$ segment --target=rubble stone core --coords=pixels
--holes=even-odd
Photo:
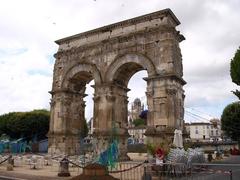
[[[85,91],[87,83],[94,79],[94,113],[93,117],[94,135],[99,140],[97,146],[99,152],[105,149],[113,133],[119,137],[120,159],[127,159],[127,139],[129,135],[127,131],[127,125],[128,83],[131,77],[137,72],[141,70],[146,70],[149,76],[144,78],[147,82],[146,97],[147,95],[148,115],[147,126],[149,127],[145,133],[150,137],[157,137],[161,138],[159,131],[163,132],[167,129],[183,129],[184,103],[184,91],[182,87],[186,82],[182,79],[183,74],[182,59],[179,43],[185,38],[175,29],[180,23],[170,9],[165,9],[156,12],[120,22],[82,33],[55,41],[59,46],[58,52],[55,55],[54,75],[53,77],[51,107],[51,116],[49,134],[49,153],[77,154],[79,150],[79,143],[80,135],[83,129],[85,103],[83,99],[86,96]]]

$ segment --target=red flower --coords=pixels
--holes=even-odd
[[[158,148],[155,153],[156,157],[160,159],[163,159],[164,155],[164,151],[160,148]]]

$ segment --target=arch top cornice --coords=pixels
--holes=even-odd
[[[152,21],[156,19],[160,19],[163,20],[165,19],[163,18],[168,18],[164,20],[173,21],[172,22],[172,26],[176,26],[180,24],[180,22],[171,10],[172,9],[166,8],[168,9],[165,9],[151,13],[133,18],[129,19],[116,23],[115,23],[105,26],[95,29],[85,32],[81,33],[55,41],[58,45],[71,41],[75,39],[84,38],[88,36],[94,36],[95,34],[107,32],[111,32],[115,29],[122,28],[129,26],[130,26],[133,24],[140,24],[147,21]]]
[[[89,31],[78,34],[68,37],[55,41],[59,46],[59,51],[65,51],[74,47],[79,47],[98,42],[103,42],[107,40],[125,36],[132,33],[136,33],[141,31],[153,29],[160,29],[166,27],[175,29],[175,27],[181,23],[179,21],[170,9],[165,9],[160,11],[159,11],[141,16],[126,20],[116,23],[105,26]]]

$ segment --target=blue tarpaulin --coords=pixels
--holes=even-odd
[[[46,139],[39,142],[39,152],[43,153],[48,151],[48,139]]]
[[[114,168],[116,161],[117,163],[118,157],[118,145],[117,140],[114,140],[109,146],[106,150],[101,153],[100,154],[99,159],[99,163],[105,166],[110,166],[108,167]]]
[[[7,149],[8,150],[12,153],[20,153],[25,152],[28,147],[31,151],[31,148],[28,146],[26,141],[23,141],[22,137],[21,139],[19,139],[15,141],[0,141],[0,153],[4,153]]]

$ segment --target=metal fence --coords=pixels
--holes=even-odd
[[[240,164],[237,164],[238,160],[237,159],[236,164],[225,163],[221,163],[221,160],[217,163],[193,163],[189,164],[179,163],[163,163],[162,165],[158,165],[146,161],[142,162],[140,161],[118,162],[114,168],[108,170],[111,175],[121,180],[149,180],[160,179],[164,180],[173,179],[188,180],[192,179],[201,180],[240,180]],[[14,159],[15,169],[19,169],[19,171],[23,171],[27,169],[33,169],[30,165],[36,165],[36,169],[45,173],[48,173],[56,176],[59,170],[59,163],[62,158],[61,156],[51,157],[47,156],[27,155],[22,156],[13,156]],[[71,176],[75,176],[81,174],[83,169],[86,164],[82,165],[79,160],[79,158],[75,158],[71,157],[73,158],[69,158],[69,169]],[[0,164],[6,164],[9,157],[7,154],[6,156],[0,157]],[[36,162],[32,162],[33,156],[35,156]],[[233,160],[238,157],[234,157],[230,160]]]
[[[114,176],[114,177],[119,179],[122,180],[141,180],[144,175],[144,171],[145,163],[143,162],[119,162],[114,169],[110,170],[109,171],[110,175]]]
[[[207,163],[195,163],[191,164],[191,167],[187,167],[182,163],[164,163],[160,166],[153,163],[142,162],[120,162],[114,169],[109,171],[111,175],[122,180],[148,180],[159,179],[163,180],[174,179],[188,180],[192,179],[201,180],[209,179],[209,180],[213,179],[222,180],[240,180],[240,164],[223,164],[211,163],[213,164]]]

